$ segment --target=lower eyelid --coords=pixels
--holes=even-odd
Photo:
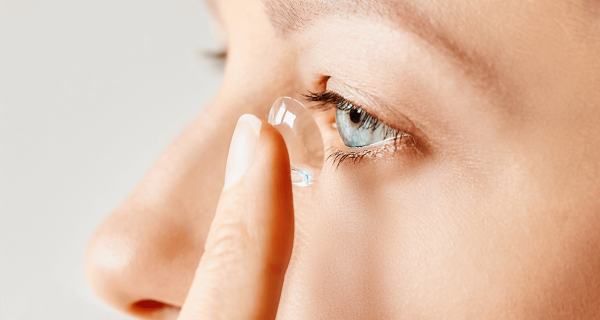
[[[411,136],[409,135],[401,135],[397,137],[391,137],[386,139],[369,145],[358,147],[353,147],[347,146],[347,148],[352,149],[360,150],[370,148],[375,148],[384,145],[396,143],[396,140],[402,138],[406,136]]]
[[[345,152],[334,147],[332,147],[329,151],[327,156],[326,161],[331,163],[337,170],[340,165],[344,162],[349,159],[355,164],[358,159],[359,163],[363,158],[372,152],[369,150],[362,152]]]
[[[390,142],[358,148],[350,148],[346,146],[340,147],[338,142],[330,142],[328,147],[326,149],[326,162],[330,163],[334,168],[338,169],[342,163],[358,164],[372,160],[383,158],[387,156],[392,156],[401,153],[401,157],[408,157],[412,158],[416,155],[421,155],[421,154],[416,145],[414,138],[410,134],[397,138],[396,142]]]

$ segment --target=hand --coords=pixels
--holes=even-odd
[[[276,129],[252,115],[243,115],[238,122],[232,140],[227,161],[225,183],[219,202],[217,211],[210,229],[203,254],[187,297],[180,312],[179,320],[248,319],[275,319],[285,274],[291,254],[294,234],[294,219],[289,158],[284,140]]]

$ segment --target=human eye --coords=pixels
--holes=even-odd
[[[326,91],[319,93],[311,93],[305,97],[310,101],[315,102],[321,102],[316,108],[323,109],[327,109],[335,107],[335,126],[345,146],[349,150],[345,151],[338,148],[334,148],[328,158],[339,165],[344,161],[349,159],[355,162],[362,159],[368,155],[372,155],[383,152],[388,146],[399,147],[404,140],[414,143],[414,139],[412,135],[387,125],[354,103],[349,101],[339,94],[331,91]]]
[[[213,60],[221,63],[225,63],[227,59],[228,53],[227,49],[220,49],[216,51],[206,51],[205,54],[208,58],[213,59]]]
[[[336,106],[337,108],[335,117],[336,121],[336,126],[341,137],[347,147],[357,149],[376,146],[392,141],[405,134],[384,124],[376,118],[350,102],[340,97]]]

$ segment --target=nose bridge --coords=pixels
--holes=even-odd
[[[176,318],[176,312],[168,312],[182,305],[202,254],[207,233],[214,215],[222,186],[229,143],[237,120],[241,114],[250,113],[266,118],[271,104],[279,94],[289,94],[290,82],[277,75],[274,67],[266,71],[259,71],[261,76],[247,77],[254,72],[238,71],[246,74],[232,76],[228,73],[218,94],[208,107],[177,137],[161,155],[139,185],[128,197],[100,226],[89,241],[85,257],[86,278],[93,291],[102,299],[119,310],[141,317]]]

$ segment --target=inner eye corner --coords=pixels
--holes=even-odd
[[[326,75],[321,75],[320,74],[319,79],[316,84],[317,84],[316,87],[318,90],[318,92],[323,92],[327,90],[327,84],[331,77],[332,76]]]
[[[319,74],[314,77],[302,91],[303,92],[297,92],[300,96],[304,97],[311,96],[327,91],[327,84],[331,76],[327,75]]]

